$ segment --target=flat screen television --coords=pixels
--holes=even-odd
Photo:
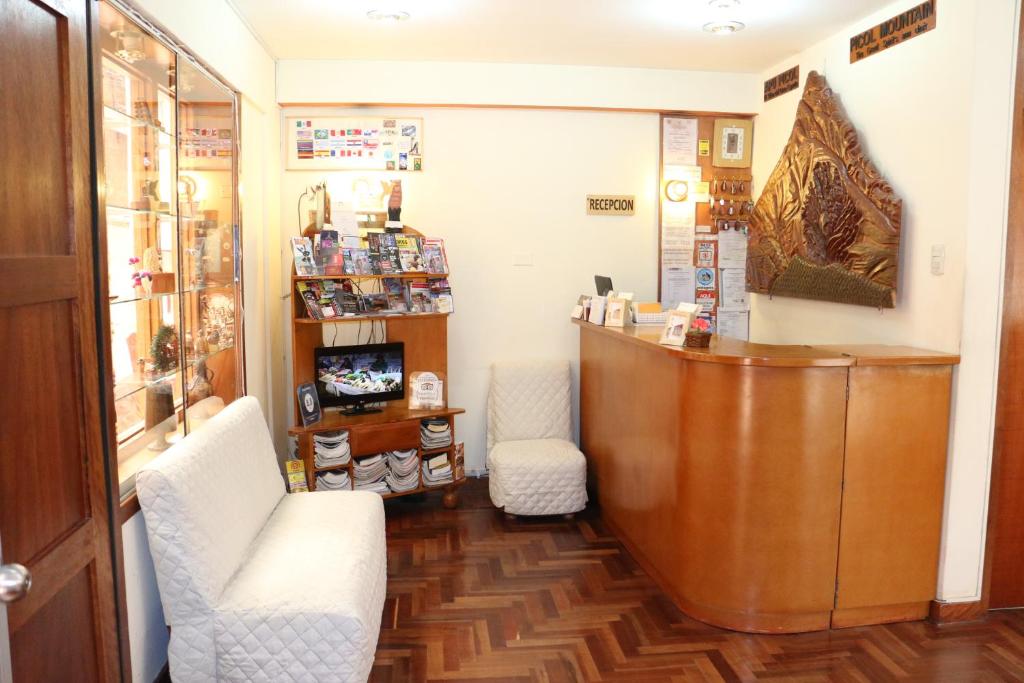
[[[315,348],[314,354],[316,385],[318,397],[322,406],[346,408],[348,413],[373,412],[378,409],[368,409],[367,404],[404,399],[404,343],[389,343]]]

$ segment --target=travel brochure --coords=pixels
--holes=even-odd
[[[454,301],[451,286],[447,277],[448,265],[443,240],[409,235],[370,232],[361,247],[347,246],[336,230],[326,229],[316,234],[313,239],[305,236],[291,238],[296,275],[300,277],[338,276],[334,279],[327,278],[298,281],[295,285],[310,317],[317,320],[364,315],[396,315],[414,313],[454,313]],[[359,282],[359,276],[414,274],[422,274],[423,278],[389,277]]]
[[[322,320],[363,315],[399,315],[413,313],[454,313],[452,290],[446,278],[426,278],[422,280],[403,280],[396,278],[384,278],[379,281],[379,290],[366,292],[353,287],[352,281],[327,279],[296,282],[296,289],[304,304],[310,318]]]
[[[356,247],[344,246],[336,230],[322,230],[312,240],[308,237],[291,237],[296,276],[329,275],[385,275],[411,273],[423,273],[427,275],[446,275],[449,271],[443,240],[407,235],[370,232],[365,239],[365,246]]]

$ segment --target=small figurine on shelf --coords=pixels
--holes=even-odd
[[[205,334],[209,354],[216,353],[220,348],[220,331],[214,327],[207,330]]]

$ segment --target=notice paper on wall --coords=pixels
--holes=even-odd
[[[697,162],[698,134],[698,121],[694,118],[665,118],[663,134],[663,165],[675,165],[694,166]]]
[[[678,203],[665,202],[662,210],[661,267],[664,282],[664,274],[671,270],[692,267],[693,257],[695,237],[695,212],[694,205],[688,202]],[[668,301],[668,294],[663,281],[662,294],[663,301]],[[687,299],[678,299],[677,303]],[[690,289],[692,293],[692,283]]]
[[[719,310],[744,311],[749,311],[749,297],[746,288],[746,269],[727,268],[720,270],[719,284],[720,288],[720,295]]]
[[[688,228],[692,231],[696,223],[696,214],[694,205],[688,202],[676,203],[665,201],[662,212],[662,225],[668,227]]]
[[[717,316],[717,334],[721,336],[734,338],[746,341],[749,337],[749,314],[745,311],[730,311],[719,309]]]
[[[661,244],[662,254],[662,269],[693,264],[693,256],[695,237],[695,227],[691,219],[690,223],[676,224],[668,222],[663,223]]]
[[[725,230],[718,233],[718,267],[725,269],[745,269],[747,254],[747,236],[738,230]]]
[[[691,265],[672,268],[662,268],[662,305],[665,310],[673,309],[681,303],[695,303],[696,269]]]

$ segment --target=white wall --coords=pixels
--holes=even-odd
[[[403,174],[403,221],[429,236],[445,239],[457,312],[449,320],[449,404],[468,410],[457,422],[458,437],[466,442],[467,468],[472,471],[484,469],[486,404],[489,365],[495,361],[537,358],[578,359],[578,334],[567,315],[578,294],[593,291],[593,274],[609,274],[619,288],[634,291],[641,300],[656,299],[658,116],[654,114],[436,108],[403,110],[403,115],[424,117],[424,171]],[[383,173],[286,171],[282,185],[282,224],[287,235],[297,232],[295,203],[303,188],[326,177],[333,200],[350,195],[353,178],[395,176]],[[590,217],[584,214],[587,193],[635,194],[638,208],[633,217]],[[531,253],[533,266],[513,266],[514,254]],[[346,115],[355,111],[330,109],[295,114]],[[359,110],[363,114],[386,110]]]
[[[962,363],[956,373],[953,422],[939,587],[940,600],[976,600],[980,594],[997,357],[1003,247],[1005,231],[1016,3],[1012,0],[944,0],[939,6],[936,30],[855,64],[848,63],[849,37],[907,8],[904,2],[896,3],[765,71],[763,79],[799,63],[802,77],[812,70],[822,73],[843,104],[867,152],[904,202],[903,238],[896,310],[880,311],[862,307],[756,295],[752,296],[751,330],[755,341],[782,343],[876,342],[906,344],[962,354]],[[802,88],[763,105],[755,123],[754,169],[755,189],[761,190],[788,139]],[[946,245],[945,275],[930,274],[930,251],[935,244]]]
[[[382,174],[283,171],[281,202],[282,242],[297,232],[295,204],[303,188],[326,177],[333,198],[345,196],[355,176],[403,178],[403,221],[428,235],[446,239],[457,313],[449,320],[449,403],[468,409],[458,422],[459,438],[465,442],[468,470],[484,469],[487,373],[491,362],[542,356],[578,360],[578,335],[567,314],[578,294],[593,291],[593,274],[609,273],[618,288],[634,291],[641,300],[653,300],[657,293],[657,220],[658,114],[501,108],[506,106],[577,107],[753,112],[759,103],[760,83],[755,75],[660,70],[536,65],[282,60],[278,62],[277,100],[281,103],[349,103],[486,104],[497,108],[347,109],[325,107],[285,107],[281,116],[383,113],[424,117],[424,172]],[[630,218],[586,217],[584,200],[586,193],[636,194],[637,214]],[[525,252],[533,254],[533,267],[512,267],[513,255]],[[289,302],[279,305],[282,330],[289,329]],[[287,260],[281,273],[281,292],[289,291]]]
[[[753,113],[759,101],[760,85],[755,75],[748,74],[627,68],[485,63],[328,61],[324,60],[279,60],[277,94],[279,103],[376,104],[401,104],[575,106],[635,109],[709,111]]]
[[[224,0],[131,0],[141,12],[180,40],[188,49],[216,71],[241,93],[241,181],[243,186],[241,213],[243,235],[245,334],[248,393],[257,397],[268,416],[273,410],[274,393],[271,386],[268,356],[274,307],[268,303],[273,294],[267,284],[276,281],[280,266],[276,246],[280,242],[278,227],[279,174],[279,127],[274,91],[275,63]],[[166,650],[168,638],[141,514],[137,514],[122,526],[133,681],[151,683],[167,660]]]

